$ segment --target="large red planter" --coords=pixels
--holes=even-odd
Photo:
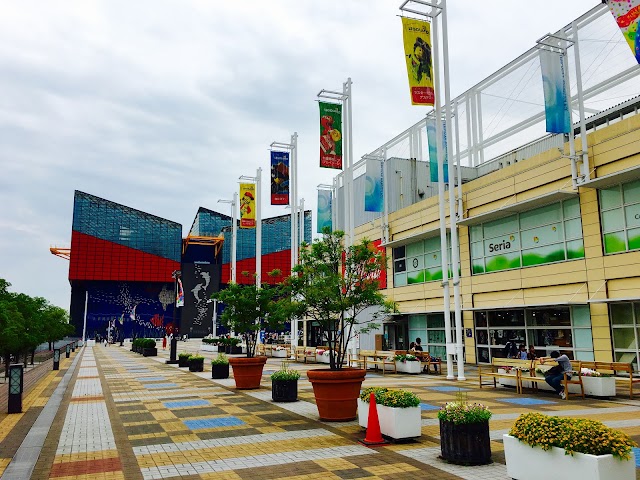
[[[347,368],[340,370],[316,369],[307,371],[307,376],[313,387],[320,419],[326,421],[349,421],[355,419],[357,415],[357,400],[360,394],[361,385],[367,372],[362,369]]]
[[[234,358],[229,358],[229,363],[233,369],[233,373],[237,389],[255,389],[260,387],[263,368],[267,360],[267,357],[253,357],[249,358],[243,357],[238,357]]]

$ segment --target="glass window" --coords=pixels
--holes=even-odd
[[[487,313],[485,312],[475,312],[475,315],[474,315],[477,329],[478,328],[486,327],[488,326],[487,319]]]
[[[623,230],[625,225],[622,209],[614,209],[616,210],[611,210],[602,215],[602,228],[604,232],[613,232]]]
[[[618,186],[608,189],[603,189],[599,191],[600,195],[601,207],[604,210],[618,207],[622,205],[622,198],[620,188]]]
[[[514,232],[518,231],[518,220],[517,215],[514,215],[502,218],[497,220],[483,224],[483,234],[484,238],[489,238],[501,236]]]
[[[572,309],[573,323],[574,327],[591,327],[590,315],[590,311],[589,306],[585,305],[583,306],[573,306]]]
[[[406,256],[408,257],[421,255],[424,253],[423,244],[422,242],[417,242],[410,244],[406,245]]]
[[[565,238],[569,239],[573,239],[578,238],[582,239],[583,235],[582,231],[582,227],[580,218],[569,220],[564,221],[565,232]]]
[[[562,202],[563,206],[563,212],[565,220],[567,219],[576,218],[580,218],[580,206],[578,198],[575,198]]]
[[[636,350],[637,346],[635,332],[635,328],[613,328],[613,334],[614,348],[618,350]]]
[[[611,321],[612,325],[633,325],[634,323],[633,307],[631,303],[612,303],[610,306],[611,317]]]
[[[394,260],[393,264],[394,272],[394,286],[396,287],[433,281],[442,280],[442,275],[440,241],[439,237],[436,237],[412,243],[402,247],[394,248]],[[449,268],[449,276],[452,276],[451,266]],[[451,265],[451,259],[449,259],[449,265]],[[405,258],[400,256],[406,254]],[[448,244],[450,248],[450,242]]]
[[[593,346],[592,333],[590,329],[575,329],[574,332],[575,348],[583,348],[593,350]]]
[[[562,220],[562,212],[561,203],[554,203],[556,204],[549,205],[525,212],[520,213],[520,228],[524,230],[543,225],[546,225],[553,222],[558,222]]]
[[[640,181],[635,181],[622,185],[624,204],[636,203],[640,203]]]

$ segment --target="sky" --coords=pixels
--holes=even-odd
[[[186,236],[200,205],[229,215],[229,207],[216,201],[232,198],[240,175],[254,176],[262,166],[263,218],[289,213],[284,207],[268,206],[269,146],[273,141],[288,143],[293,132],[298,132],[299,195],[315,216],[317,184],[330,183],[337,171],[319,168],[319,117],[316,96],[321,89],[340,90],[349,76],[353,82],[353,142],[356,161],[424,117],[426,107],[411,106],[403,55],[398,0],[256,1],[184,0],[92,1],[0,0],[0,205],[0,276],[12,284],[11,290],[44,297],[63,308],[69,308],[68,262],[49,253],[50,246],[70,247],[74,193],[76,189],[180,223]],[[554,32],[598,4],[600,0],[539,0],[532,2],[505,0],[448,0],[451,95],[455,97],[532,47],[544,33]]]

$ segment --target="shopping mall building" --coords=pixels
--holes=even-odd
[[[580,41],[581,71],[577,71],[575,46],[568,50],[574,115],[571,135],[546,134],[538,45],[452,101],[452,160],[457,163],[455,200],[460,262],[461,309],[466,363],[486,363],[505,354],[505,344],[510,340],[535,348],[540,356],[557,349],[575,359],[632,362],[638,370],[640,335],[640,100],[640,69],[605,5],[599,5],[557,33]],[[425,350],[444,358],[446,348],[440,240],[438,185],[432,181],[427,151],[424,119],[372,152],[354,165],[355,217],[355,238],[380,239],[386,247],[388,262],[386,295],[398,304],[399,313],[388,317],[380,331],[384,348],[406,348],[417,336],[422,338]],[[365,212],[363,200],[367,186],[366,163],[383,161],[385,199],[384,212]],[[333,223],[344,229],[344,185],[348,179],[342,174],[335,179],[337,208]],[[447,200],[446,227],[449,238],[451,225]],[[584,122],[579,121],[580,106],[584,105]],[[454,298],[449,301],[453,324]],[[593,41],[605,38],[616,39],[607,43]]]

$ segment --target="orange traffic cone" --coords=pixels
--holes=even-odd
[[[360,440],[361,443],[367,446],[377,446],[390,443],[382,437],[374,393],[372,392],[370,395],[367,432],[364,440]]]

